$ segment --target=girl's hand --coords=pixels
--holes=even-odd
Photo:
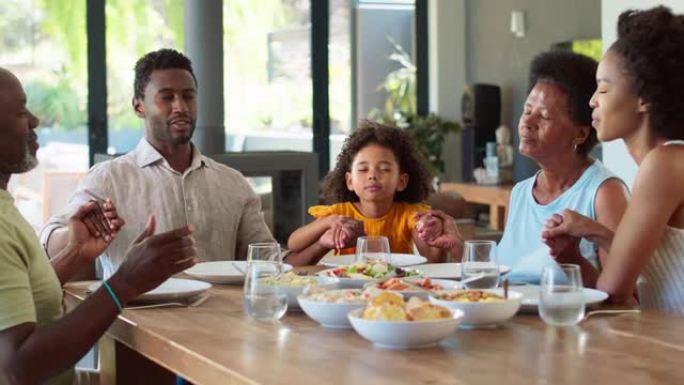
[[[433,240],[442,234],[444,227],[442,221],[439,217],[433,216],[429,212],[425,213],[417,213],[413,215],[418,220],[416,224],[416,230],[421,240],[422,240],[428,244]]]
[[[415,217],[420,222],[424,217],[428,215],[438,220],[441,224],[442,229],[441,233],[431,238],[424,239],[420,234],[420,230],[416,227],[420,237],[428,246],[443,249],[451,249],[463,242],[462,237],[452,217],[448,215],[440,210],[432,210],[422,213],[416,213]]]
[[[329,228],[321,237],[319,241],[324,248],[337,249],[341,249],[355,246],[356,239],[364,234],[363,222],[356,220],[352,218],[339,215],[329,216]]]

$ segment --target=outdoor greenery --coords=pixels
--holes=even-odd
[[[579,53],[590,57],[600,62],[602,55],[603,41],[600,39],[590,39],[588,40],[581,40],[573,41],[571,48],[573,52]]]
[[[286,130],[300,130],[311,127],[310,33],[309,0],[224,0],[225,97],[227,125],[233,131],[261,129]],[[81,129],[87,124],[87,63],[86,0],[3,0],[0,4],[0,40],[1,62],[19,74],[26,86],[31,107],[47,126],[59,131]],[[130,108],[134,62],[147,51],[164,47],[183,49],[184,31],[183,18],[184,0],[106,0],[106,30],[108,117],[109,128],[115,130],[139,130],[142,124]],[[343,63],[342,68],[331,59],[331,86],[336,94],[331,96],[332,101],[346,100],[347,109],[333,109],[333,113],[349,114],[350,104],[348,62]],[[274,57],[278,68],[285,68],[281,76],[271,77]],[[270,42],[273,36],[288,39],[296,44],[284,44],[280,41]]]
[[[38,79],[32,81],[26,84],[25,90],[31,99],[31,109],[40,117],[42,126],[52,127],[57,130],[68,129],[85,125],[83,105],[81,98],[73,86],[73,80],[69,78],[69,74],[63,71],[56,74],[56,81],[46,81]]]
[[[34,113],[41,117],[42,125],[59,131],[80,129],[87,125],[87,61],[86,0],[5,0],[0,3],[0,49],[4,61],[17,67],[25,83],[30,105]],[[137,0],[106,0],[107,44],[108,117],[110,129],[138,129],[141,121],[131,112],[130,101],[132,92],[133,64],[136,58],[149,50],[160,47],[183,47],[183,0],[150,0],[143,5]]]
[[[447,134],[460,131],[460,125],[456,122],[443,120],[433,113],[423,117],[416,112],[416,68],[407,52],[399,45],[390,39],[395,51],[389,56],[389,60],[399,63],[400,67],[388,74],[379,89],[388,92],[384,111],[375,110],[371,112],[370,118],[386,124],[394,125],[407,131],[415,138],[420,150],[428,161],[432,169],[433,175],[438,176],[445,172],[445,164],[442,158],[443,143]]]

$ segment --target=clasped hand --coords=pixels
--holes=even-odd
[[[68,222],[68,241],[69,245],[76,248],[84,262],[91,262],[104,251],[115,238],[118,232],[124,225],[125,221],[119,217],[116,208],[109,198],[102,203],[92,200],[81,206],[70,218]]]
[[[327,217],[328,225],[328,229],[324,232],[319,241],[322,246],[331,249],[341,249],[355,246],[358,237],[365,235],[363,224],[361,221],[348,217],[340,215],[332,215]]]
[[[549,248],[550,255],[556,262],[563,263],[576,263],[581,256],[579,249],[579,244],[581,239],[580,230],[582,222],[585,217],[572,210],[566,209],[559,213],[553,214],[550,218],[546,220],[541,236],[542,240]]]
[[[444,249],[450,249],[462,242],[462,238],[452,217],[440,210],[432,210],[428,211],[415,213],[413,217],[417,220],[416,231],[420,239],[429,246]]]

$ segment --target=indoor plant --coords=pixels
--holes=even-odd
[[[388,58],[400,64],[400,68],[389,73],[378,89],[384,89],[388,95],[385,105],[384,111],[376,109],[371,112],[370,119],[386,124],[394,125],[409,132],[414,138],[420,150],[428,161],[434,175],[438,177],[444,173],[445,165],[442,156],[442,148],[445,136],[451,132],[456,132],[460,131],[460,125],[456,122],[444,120],[432,113],[426,116],[419,115],[416,110],[416,68],[407,52],[399,45],[389,38],[394,47],[394,52]]]

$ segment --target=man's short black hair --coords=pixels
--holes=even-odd
[[[145,55],[138,60],[135,65],[134,98],[143,99],[145,88],[149,82],[151,74],[154,70],[169,69],[178,69],[187,70],[192,76],[197,87],[197,80],[193,71],[190,59],[181,53],[173,49],[164,48],[156,51],[150,52]]]
[[[589,102],[596,88],[596,72],[598,64],[594,59],[573,52],[558,50],[553,50],[539,54],[534,58],[530,66],[529,85],[528,94],[538,81],[548,82],[557,86],[565,93],[567,97],[570,116],[574,122],[580,125],[591,127],[589,136],[578,148],[578,152],[587,155],[597,142],[596,130],[591,126],[592,120],[591,116],[592,112]]]

